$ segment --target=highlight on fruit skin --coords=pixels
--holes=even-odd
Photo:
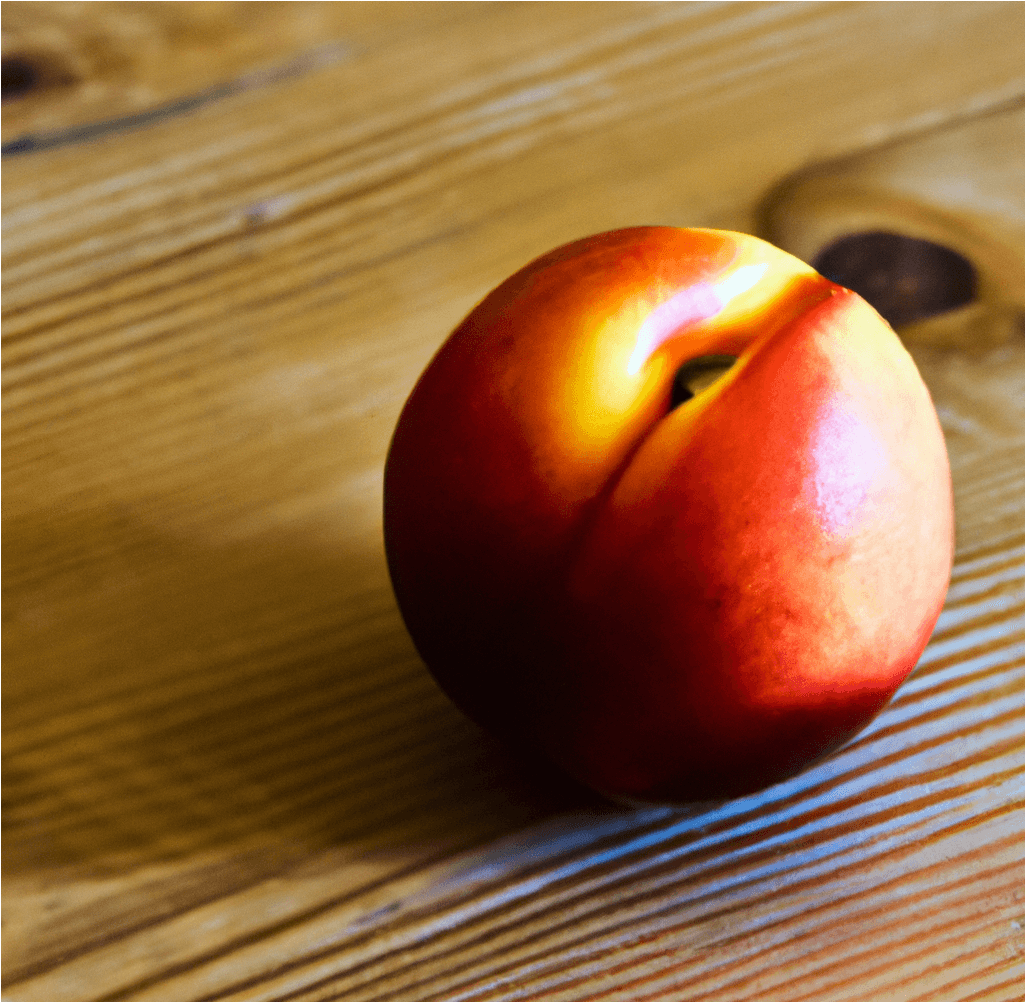
[[[868,304],[791,256],[754,237],[722,231],[643,227],[595,235],[559,248],[527,265],[492,291],[451,334],[418,381],[400,416],[386,463],[384,517],[386,552],[398,603],[415,645],[441,686],[466,713],[492,732],[542,753],[576,779],[612,797],[681,803],[743,794],[789,777],[847,741],[874,717],[917,663],[942,607],[953,558],[953,508],[947,453],[929,393],[897,336]],[[732,366],[709,385],[680,393],[676,375],[695,374],[711,356]]]

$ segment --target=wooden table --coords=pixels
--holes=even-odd
[[[4,4],[4,233],[6,706],[5,975],[9,1002],[512,999],[1002,1001],[1023,998],[1021,118],[1021,3]],[[807,254],[839,179],[867,177],[896,196],[874,209],[980,254],[987,304],[907,335],[946,427],[956,488],[959,548],[948,603],[918,670],[873,725],[841,752],[795,780],[713,809],[615,808],[516,758],[467,723],[430,680],[401,624],[384,565],[380,514],[382,465],[392,427],[415,378],[451,328],[490,287],[541,251],[589,232],[645,222],[769,231]]]

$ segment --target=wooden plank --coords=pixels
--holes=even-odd
[[[428,677],[403,630],[385,573],[380,534],[381,466],[395,417],[416,376],[448,331],[485,291],[536,253],[584,233],[643,221],[756,229],[765,193],[808,165],[971,120],[1022,103],[1022,7],[1017,4],[554,4],[255,4],[136,6],[134,37],[118,4],[67,5],[5,4],[5,33],[80,55],[78,82],[48,89],[5,120],[4,141],[31,133],[37,148],[4,157],[5,765],[5,976],[10,1000],[193,999],[1005,999],[1022,997],[1022,348],[1016,341],[978,352],[920,344],[915,351],[945,423],[955,479],[960,553],[948,605],[919,670],[871,729],[827,763],[766,793],[713,808],[621,811],[508,754],[465,722]],[[86,38],[125,55],[117,74],[84,57]],[[101,116],[116,120],[87,140],[74,129]]]

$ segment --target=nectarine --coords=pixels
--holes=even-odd
[[[399,419],[386,464],[384,527],[389,568],[402,614],[422,658],[450,697],[482,726],[541,751],[573,777],[608,795],[644,800],[689,801],[738,795],[789,777],[848,739],[870,721],[917,663],[943,604],[952,563],[953,509],[947,453],[929,393],[896,335],[865,301],[762,240],[736,233],[651,227],[608,232],[563,246],[526,266],[489,294],[456,329],[421,376]],[[694,393],[680,385],[712,355],[736,359],[720,379]]]

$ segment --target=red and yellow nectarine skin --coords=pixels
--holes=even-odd
[[[897,336],[865,302],[764,241],[737,233],[652,227],[609,232],[559,248],[525,267],[488,295],[457,328],[422,375],[399,419],[385,470],[385,539],[390,571],[403,617],[422,657],[452,699],[487,729],[540,750],[577,779],[609,795],[648,800],[688,801],[738,795],[791,776],[865,727],[915,665],[939,615],[949,578],[953,543],[952,487],[943,437],[927,390]],[[723,378],[674,409],[670,404],[674,376],[684,362],[712,353],[739,357]]]

